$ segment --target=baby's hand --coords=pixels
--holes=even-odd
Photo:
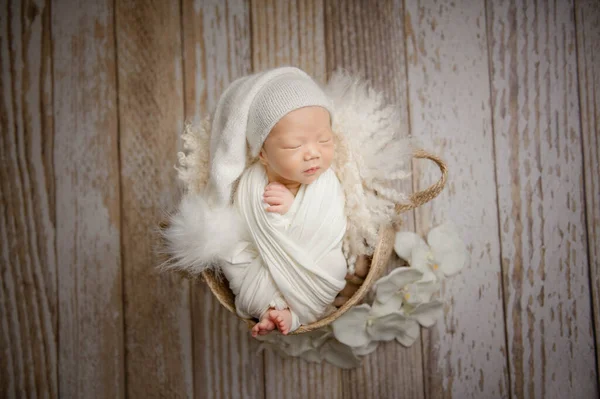
[[[289,210],[294,200],[294,196],[289,189],[280,183],[274,182],[267,185],[265,189],[263,197],[265,201],[270,206],[266,209],[268,213],[269,212],[274,212],[278,213],[282,215],[286,214]]]

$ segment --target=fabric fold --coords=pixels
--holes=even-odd
[[[283,215],[266,212],[263,200],[263,193],[268,181],[262,164],[256,163],[247,169],[240,181],[236,194],[235,203],[252,236],[252,242],[245,241],[238,246],[231,258],[222,268],[236,297],[236,308],[242,317],[259,317],[274,303],[282,304],[276,298],[282,298],[296,317],[299,324],[307,324],[318,320],[330,307],[339,291],[344,288],[347,265],[341,247],[346,228],[346,218],[344,212],[344,195],[340,184],[335,174],[331,169],[322,174],[314,183],[301,187],[289,212]]]

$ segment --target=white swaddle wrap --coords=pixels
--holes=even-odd
[[[266,212],[263,194],[268,181],[264,168],[259,162],[247,169],[241,178],[236,194],[235,203],[248,227],[254,242],[241,242],[231,259],[223,265],[223,270],[236,297],[236,310],[241,317],[260,317],[271,307],[282,309],[289,306],[293,316],[292,331],[302,325],[317,321],[331,305],[339,291],[344,288],[347,265],[341,249],[342,240],[346,230],[346,218],[344,212],[344,197],[342,188],[334,172],[330,168],[311,184],[301,186],[289,211],[284,215]]]

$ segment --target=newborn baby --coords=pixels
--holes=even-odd
[[[331,103],[319,86],[304,72],[296,68],[284,67],[245,77],[233,82],[219,101],[211,132],[211,166],[207,191],[212,204],[234,203],[251,236],[240,241],[220,265],[235,296],[236,311],[241,317],[259,319],[251,335],[264,335],[277,328],[285,335],[302,325],[317,321],[330,311],[336,295],[344,288],[347,265],[341,248],[346,229],[345,200],[340,182],[330,167],[334,152],[334,140],[331,128]],[[256,161],[246,168],[247,150]]]
[[[328,110],[320,107],[303,107],[287,114],[272,128],[259,154],[259,161],[245,172],[238,188],[235,202],[244,215],[251,207],[247,193],[256,191],[257,184],[260,196],[260,211],[265,215],[264,222],[273,229],[267,237],[289,238],[292,244],[298,247],[300,258],[286,266],[286,257],[294,257],[293,253],[284,254],[283,259],[274,259],[275,267],[284,266],[283,270],[270,270],[264,259],[264,250],[260,257],[251,242],[244,242],[234,257],[222,267],[235,295],[238,315],[256,317],[259,321],[252,329],[253,336],[266,334],[277,327],[283,334],[287,334],[300,326],[317,320],[329,309],[337,294],[344,286],[347,265],[341,249],[341,242],[346,227],[343,211],[343,197],[340,184],[330,167],[334,151],[334,145]],[[315,263],[312,267],[318,269],[326,284],[310,281],[314,274],[309,269],[309,288],[292,286],[295,280],[303,277],[290,275],[291,271],[307,273],[301,269],[309,267],[311,261]],[[295,295],[305,296],[296,309],[287,303]],[[262,177],[258,182],[251,182],[251,175]],[[319,302],[306,296],[321,296]],[[283,276],[273,279],[272,273]],[[256,224],[250,217],[249,225]],[[306,310],[305,302],[311,303]],[[313,244],[309,240],[320,241]],[[285,280],[278,285],[277,280]]]
[[[265,168],[269,183],[264,189],[264,199],[268,206],[265,211],[284,215],[288,213],[302,184],[310,184],[316,180],[324,173],[328,171],[332,161],[334,150],[333,134],[330,127],[329,113],[322,107],[305,107],[291,112],[281,119],[275,126],[266,140],[260,153],[260,162]],[[289,308],[281,310],[273,309],[263,315],[260,322],[256,324],[252,330],[252,335],[263,334],[274,329],[276,325],[283,334],[287,334],[292,326],[292,314]],[[338,279],[343,280],[346,274],[347,267],[340,245],[326,257],[327,263],[323,265],[333,275]]]

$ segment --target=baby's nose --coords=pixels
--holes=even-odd
[[[320,152],[315,147],[311,146],[307,149],[307,150],[305,154],[305,160],[310,160],[316,158],[320,156]]]

